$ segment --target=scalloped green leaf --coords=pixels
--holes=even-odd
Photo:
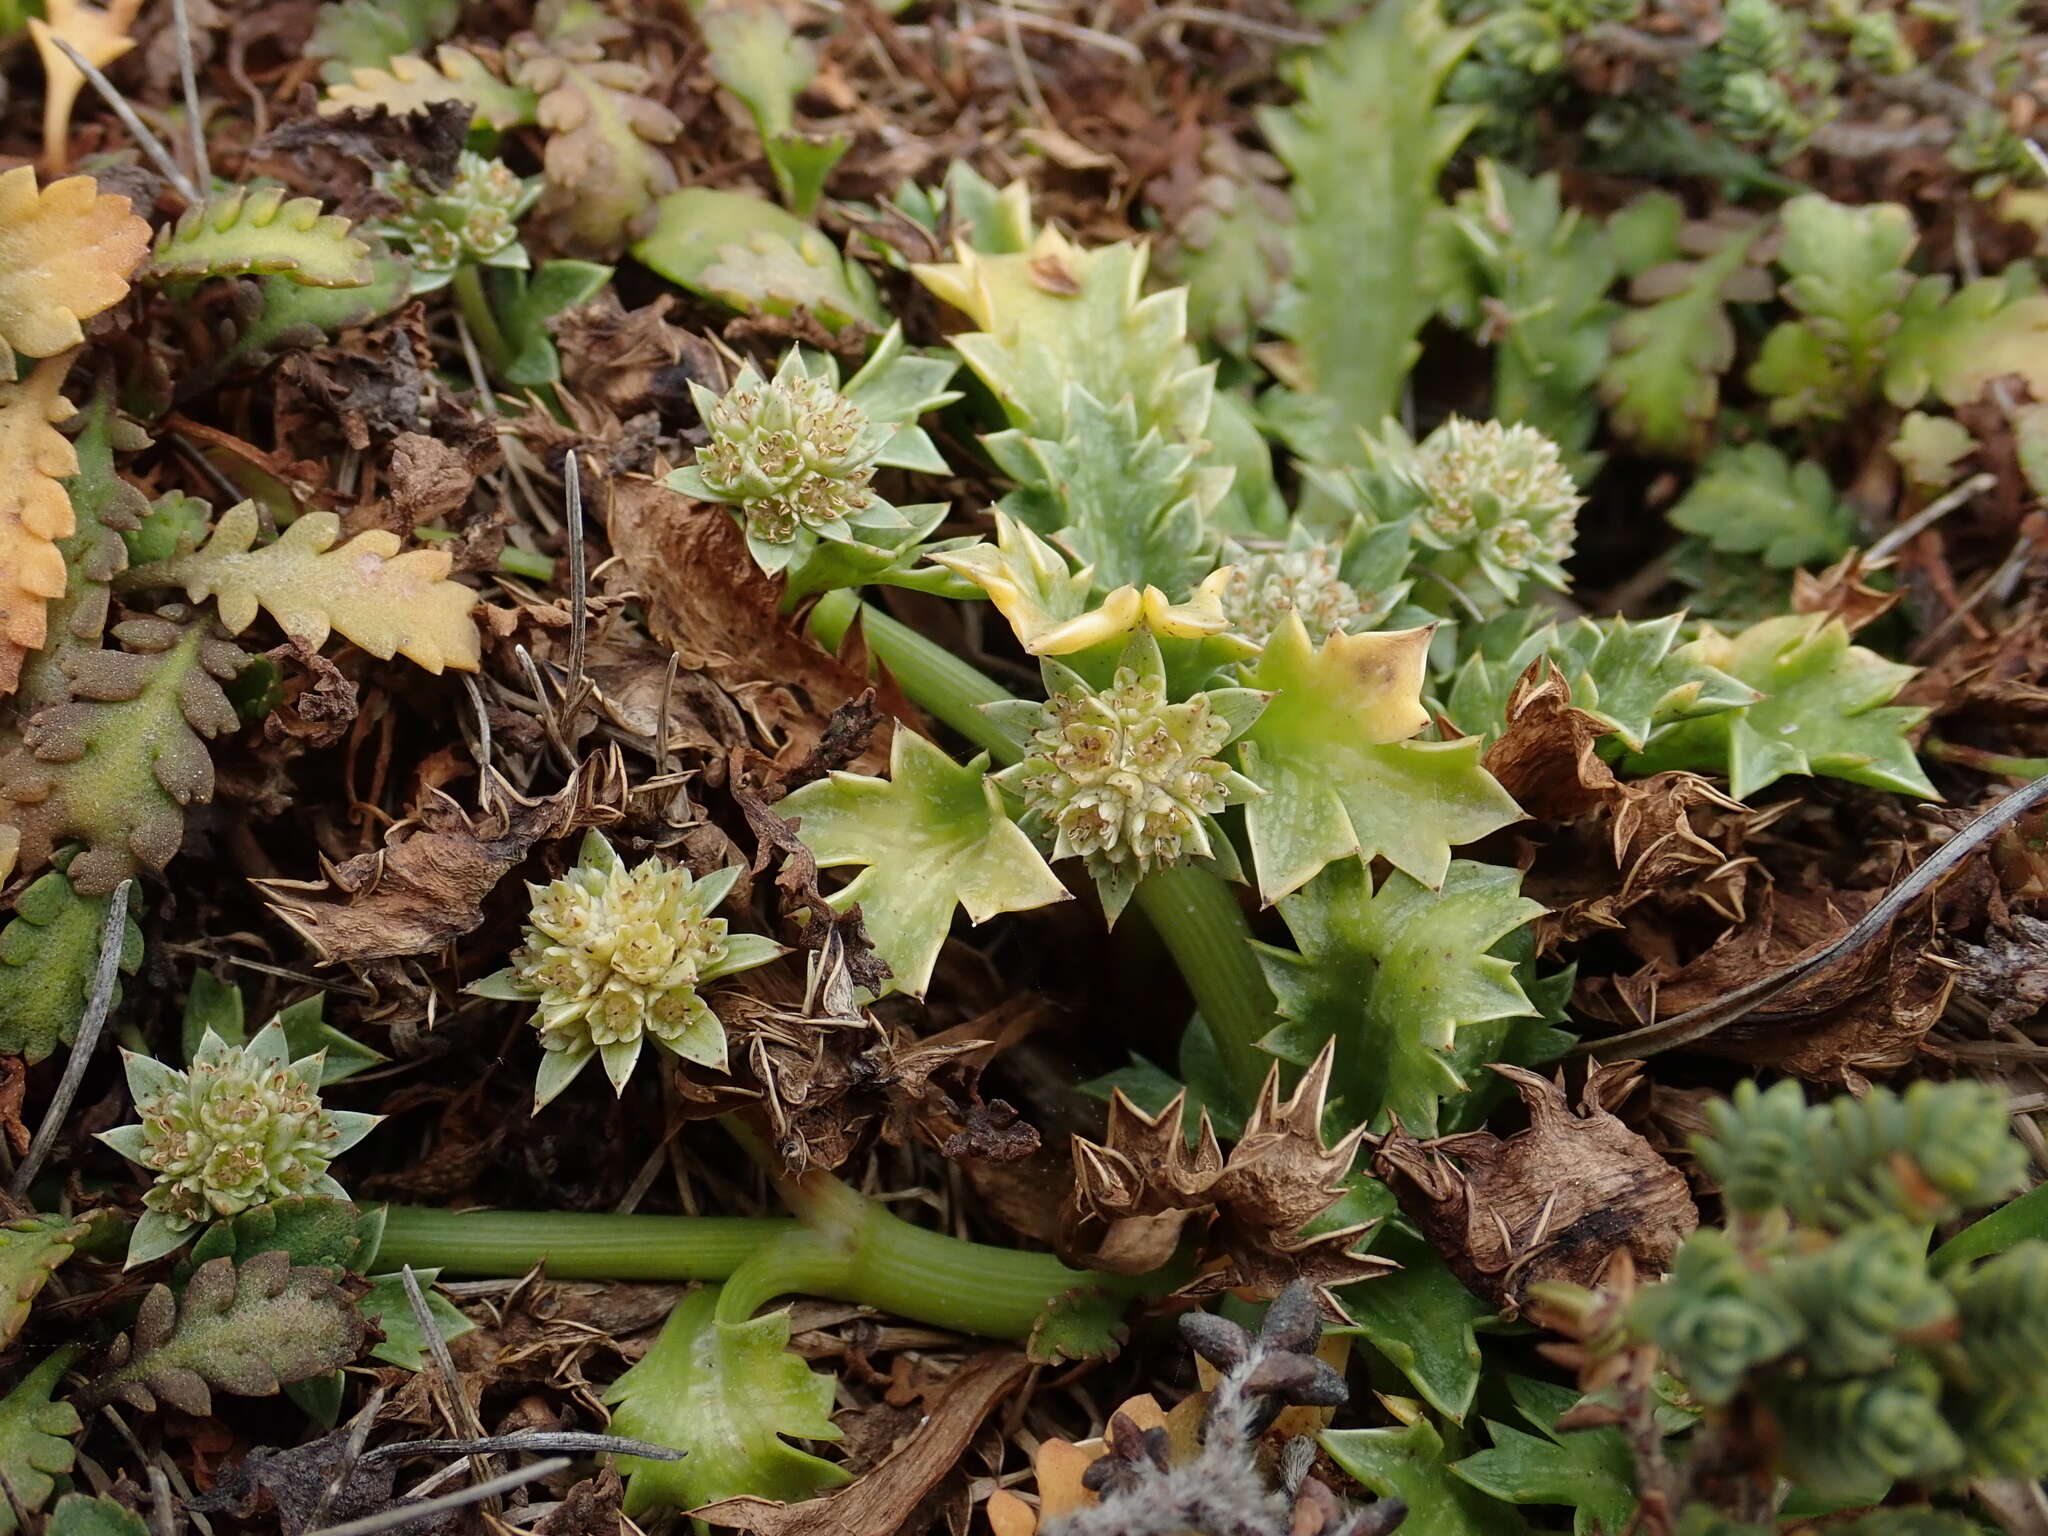
[[[350,234],[348,219],[323,213],[317,198],[289,198],[281,186],[255,189],[237,188],[215,195],[158,232],[153,257],[141,276],[152,282],[186,281],[213,277],[276,274],[305,285],[330,288],[354,288],[369,285],[374,274],[368,244]]]
[[[218,1258],[241,1264],[264,1252],[282,1252],[292,1266],[316,1265],[337,1271],[356,1269],[381,1224],[348,1201],[328,1196],[288,1196],[244,1211],[208,1226],[192,1246],[186,1270]]]
[[[1757,555],[1765,564],[1780,569],[1830,563],[1849,551],[1856,537],[1856,515],[1849,503],[1838,496],[1825,468],[1809,459],[1795,464],[1770,443],[1755,442],[1738,447],[1721,448],[1708,456],[1697,479],[1667,516],[1675,527],[1705,539],[1719,553]]]
[[[14,917],[0,933],[0,1053],[22,1056],[30,1065],[45,1060],[61,1044],[70,1046],[88,1006],[111,896],[81,896],[65,873],[54,868],[29,885],[17,898]],[[143,933],[131,914],[123,925],[119,971],[134,976],[143,957]],[[118,980],[113,995],[117,1006],[121,995]]]
[[[304,46],[306,55],[323,62],[322,77],[331,81],[345,78],[354,69],[386,67],[396,55],[416,53],[453,33],[460,17],[461,0],[330,0],[317,9],[313,33]]]
[[[34,1302],[52,1275],[73,1253],[75,1244],[87,1233],[90,1223],[63,1216],[43,1215],[0,1224],[0,1346],[12,1341],[26,1322]]]
[[[1870,397],[1876,386],[1890,338],[1900,325],[1900,308],[1914,281],[1905,264],[1918,238],[1911,212],[1899,204],[1879,203],[1850,207],[1815,194],[1794,198],[1781,209],[1782,242],[1776,260],[1788,277],[1780,291],[1799,317],[1781,322],[1768,336],[1747,378],[1751,387],[1770,397],[1772,422],[1787,423],[1813,417],[1834,421]]]
[[[1927,710],[1888,705],[1915,670],[1853,644],[1842,620],[1823,614],[1793,614],[1767,619],[1731,636],[1710,627],[1682,651],[1756,688],[1763,695],[1756,703],[1672,726],[1654,736],[1644,752],[1626,760],[1629,771],[1652,772],[1673,768],[1726,772],[1734,796],[1744,799],[1787,774],[1817,774],[1927,798],[1940,798],[1920,766],[1907,736]]]
[[[1027,1355],[1036,1364],[1058,1364],[1065,1361],[1114,1358],[1129,1335],[1129,1300],[1094,1288],[1078,1288],[1053,1299],[1035,1323],[1026,1342]]]
[[[1278,905],[1298,950],[1254,944],[1284,1022],[1260,1042],[1263,1049],[1296,1066],[1308,1066],[1330,1041],[1337,1042],[1330,1092],[1348,1121],[1380,1123],[1391,1113],[1412,1136],[1437,1135],[1440,1101],[1465,1092],[1473,1050],[1458,1048],[1461,1029],[1528,1015],[1533,1010],[1510,960],[1488,953],[1510,933],[1543,913],[1542,905],[1521,896],[1519,871],[1456,859],[1436,891],[1396,870],[1374,891],[1369,870],[1360,859],[1341,859]]]
[[[267,275],[244,285],[238,297],[236,326],[231,343],[216,362],[222,372],[254,364],[278,352],[317,346],[325,337],[371,322],[397,309],[410,296],[414,272],[408,261],[378,249],[369,256],[369,279],[365,285],[342,288],[312,287],[287,276]]]
[[[535,91],[500,80],[474,53],[452,44],[436,49],[433,62],[414,54],[397,54],[381,65],[348,68],[345,79],[331,84],[318,110],[324,116],[382,106],[400,117],[443,101],[461,101],[473,108],[472,128],[500,131],[534,122],[538,99]]]
[[[78,1412],[70,1403],[51,1400],[72,1360],[81,1352],[82,1346],[68,1345],[53,1352],[28,1373],[0,1401],[0,1465],[16,1498],[30,1514],[41,1509],[55,1491],[57,1478],[70,1473],[76,1461],[73,1439],[84,1428]],[[0,1498],[0,1536],[16,1531],[18,1523],[11,1503]]]
[[[706,1286],[683,1297],[651,1350],[606,1390],[605,1401],[614,1406],[610,1432],[683,1451],[683,1459],[668,1463],[623,1456],[617,1463],[627,1480],[624,1512],[633,1519],[660,1509],[684,1510],[743,1494],[794,1503],[851,1480],[845,1469],[791,1446],[790,1440],[838,1440],[842,1434],[830,1417],[835,1395],[832,1375],[811,1370],[802,1358],[788,1351],[789,1313],[780,1310],[737,1324],[716,1320],[720,1287]]]
[[[44,1536],[148,1536],[149,1528],[141,1516],[110,1496],[93,1496],[69,1493],[57,1503],[45,1528]]]
[[[2048,301],[2029,265],[2019,262],[2001,275],[1981,278],[1951,293],[1952,281],[1945,273],[1921,278],[1903,304],[1899,328],[1888,346],[1883,390],[1892,403],[1903,408],[1918,404],[1931,389],[1951,408],[1973,403],[1993,380],[2008,374],[2021,375],[2034,399],[2048,398]]]
[[[858,902],[869,934],[893,973],[891,989],[922,996],[958,905],[977,924],[1000,912],[1024,910],[1067,899],[1070,894],[1005,810],[1000,791],[985,777],[986,753],[962,767],[911,729],[901,728],[892,737],[889,780],[837,771],[794,792],[778,805],[778,813],[797,820],[799,836],[823,868],[865,864],[863,872],[830,899],[841,911]]]
[[[1459,667],[1442,708],[1459,729],[1478,734],[1491,744],[1505,729],[1506,709],[1516,683],[1534,660],[1546,656],[1559,667],[1571,690],[1571,704],[1606,724],[1629,748],[1639,750],[1660,724],[1750,704],[1757,692],[1677,645],[1684,618],[1679,613],[1648,621],[1582,618],[1565,625],[1546,624],[1526,633],[1528,614],[1509,614],[1479,632],[1475,649]]]
[[[1274,695],[1238,745],[1244,774],[1264,792],[1246,803],[1245,818],[1262,899],[1270,903],[1300,888],[1334,859],[1382,857],[1426,887],[1440,887],[1450,867],[1452,846],[1476,840],[1520,818],[1519,807],[1481,765],[1481,738],[1440,741],[1409,740],[1428,721],[1419,696],[1431,631],[1331,635],[1314,650],[1297,614],[1290,613],[1244,676],[1245,685]]]

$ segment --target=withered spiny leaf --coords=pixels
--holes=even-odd
[[[155,1286],[144,1299],[131,1334],[122,1335],[110,1350],[101,1374],[77,1397],[82,1406],[96,1407],[118,1400],[152,1413],[161,1403],[199,1417],[212,1413],[212,1390],[243,1396],[267,1396],[285,1386],[341,1367],[358,1354],[366,1334],[362,1319],[330,1270],[319,1266],[292,1267],[287,1253],[272,1250],[237,1265],[223,1257],[197,1268],[180,1299],[165,1285]]]
[[[204,740],[236,728],[238,716],[218,683],[235,675],[245,659],[240,649],[215,637],[205,622],[182,624],[162,615],[123,622],[113,632],[125,649],[76,653],[64,662],[71,697],[34,715],[21,730],[21,745],[0,761],[0,821],[19,831],[19,864],[27,871],[46,866],[59,843],[76,838],[88,844],[68,869],[72,882],[84,895],[102,895],[142,867],[161,870],[182,844],[184,805],[211,800],[214,769]]]

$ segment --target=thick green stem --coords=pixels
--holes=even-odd
[[[724,1279],[765,1244],[799,1229],[799,1222],[789,1218],[697,1217],[491,1210],[458,1213],[439,1209],[389,1206],[375,1264],[381,1272],[405,1266],[442,1269],[463,1276],[511,1276],[544,1262],[554,1278],[668,1281]]]
[[[1234,1095],[1232,1107],[1241,1115],[1249,1111],[1275,1060],[1258,1043],[1278,1024],[1275,1001],[1253,947],[1253,935],[1233,888],[1208,870],[1184,866],[1155,872],[1139,885],[1134,898],[1173,956],[1207,1023]]]
[[[456,268],[450,285],[466,325],[488,370],[501,377],[513,358],[512,350],[491,307],[484,289],[481,269],[473,263],[465,262]]]
[[[1251,1107],[1273,1061],[1257,1044],[1278,1022],[1273,998],[1253,949],[1250,927],[1229,884],[1209,871],[1186,866],[1155,873],[1139,885],[1136,900],[1169,948],[1213,1034],[1241,1113]],[[826,645],[835,647],[858,611],[874,654],[887,665],[910,699],[1008,764],[1019,759],[1019,746],[997,730],[978,706],[1011,697],[1002,686],[922,635],[841,590],[823,598],[811,614],[812,629]]]
[[[2048,758],[2011,756],[1953,743],[1937,738],[1928,738],[1920,748],[1924,756],[1989,773],[2030,781],[2048,775]]]

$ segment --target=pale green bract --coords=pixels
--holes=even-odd
[[[725,920],[711,916],[739,876],[738,866],[726,866],[700,879],[654,858],[628,869],[600,832],[585,835],[577,864],[556,882],[528,886],[533,900],[524,941],[508,967],[469,986],[472,995],[539,1004],[533,1019],[545,1054],[536,1079],[535,1112],[557,1096],[595,1058],[602,1058],[606,1076],[622,1092],[648,1040],[685,1060],[721,1071],[727,1069],[725,1028],[698,993],[705,983],[760,966],[784,953],[781,945],[760,935],[729,932]]]
[[[123,1065],[140,1123],[101,1133],[98,1139],[156,1176],[130,1240],[127,1258],[131,1267],[172,1252],[208,1222],[290,1195],[348,1196],[327,1171],[331,1160],[361,1140],[382,1117],[323,1108],[318,1091],[322,1059],[319,1053],[292,1061],[284,1029],[274,1022],[243,1046],[231,1045],[208,1029],[186,1072],[137,1053],[123,1052]]]

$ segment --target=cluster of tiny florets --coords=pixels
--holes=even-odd
[[[169,1082],[137,1103],[143,1146],[141,1164],[156,1176],[143,1204],[179,1230],[319,1186],[342,1140],[342,1129],[323,1108],[316,1086],[301,1064],[284,1063],[224,1044],[218,1051],[200,1053],[188,1072],[169,1072]]]
[[[1234,631],[1263,644],[1290,612],[1298,614],[1310,638],[1318,644],[1332,634],[1363,627],[1374,617],[1374,607],[1340,576],[1337,558],[1328,546],[1318,544],[1302,548],[1266,551],[1247,555],[1236,562],[1222,598],[1224,611]]]
[[[607,867],[579,865],[548,885],[531,887],[532,904],[525,941],[512,957],[512,972],[539,1004],[534,1021],[546,1051],[584,1053],[609,1045],[631,1045],[649,1036],[674,1046],[709,1014],[695,986],[727,952],[727,923],[707,914],[688,871],[650,860],[630,870],[617,862]]]
[[[1428,499],[1422,518],[1428,530],[1447,546],[1474,543],[1512,569],[1526,569],[1534,557],[1561,558],[1571,550],[1575,513],[1583,501],[1555,443],[1534,428],[1491,421],[1479,422],[1453,417],[1424,440],[1416,451],[1417,478]]]
[[[1202,694],[1177,704],[1166,701],[1164,682],[1125,668],[1106,691],[1071,690],[1055,693],[1044,706],[1045,724],[1035,732],[1018,780],[1028,808],[1044,817],[1058,832],[1057,856],[1080,855],[1093,865],[1134,865],[1142,872],[1209,851],[1201,821],[1227,805],[1227,766],[1215,756],[1232,734],[1227,722],[1215,714]]]
[[[850,517],[872,504],[871,481],[876,448],[867,414],[824,379],[794,375],[767,381],[744,379],[716,403],[705,417],[712,439],[698,454],[697,469],[712,492],[740,506],[754,535],[772,543],[788,543],[801,527],[817,530]]]
[[[396,162],[377,176],[378,189],[398,203],[398,210],[381,220],[385,231],[405,242],[415,263],[426,271],[447,272],[466,261],[487,265],[512,247],[518,239],[517,219],[529,197],[527,183],[501,161],[464,150],[451,183],[439,191],[420,182],[407,162]]]

